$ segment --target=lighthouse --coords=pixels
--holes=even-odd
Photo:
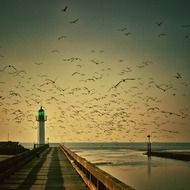
[[[45,121],[47,120],[47,116],[45,116],[45,113],[42,107],[42,105],[38,112],[38,114],[36,118],[36,119],[38,122],[38,130],[37,134],[38,132],[37,137],[38,135],[37,139],[37,143],[40,145],[44,145],[45,143]]]

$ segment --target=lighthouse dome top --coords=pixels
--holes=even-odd
[[[42,107],[41,105],[41,109],[40,107],[39,112],[44,112],[43,108]]]

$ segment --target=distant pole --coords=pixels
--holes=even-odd
[[[148,156],[151,156],[151,144],[150,137],[152,136],[148,135],[147,137],[148,139],[147,148],[147,152]]]
[[[9,140],[9,131],[8,133],[8,142]]]

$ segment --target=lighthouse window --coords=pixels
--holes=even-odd
[[[39,111],[39,119],[44,119],[44,112],[43,111]]]
[[[39,115],[42,116],[44,115],[44,112],[39,112]]]

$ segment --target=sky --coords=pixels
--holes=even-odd
[[[38,123],[35,118],[40,107],[42,105],[48,118],[45,124],[46,137],[51,142],[146,142],[149,133],[153,142],[189,142],[190,136],[190,75],[190,14],[189,10],[190,4],[189,0],[161,0],[157,1],[149,0],[47,0],[0,0],[0,125],[0,141],[11,140],[23,142],[36,142]]]

